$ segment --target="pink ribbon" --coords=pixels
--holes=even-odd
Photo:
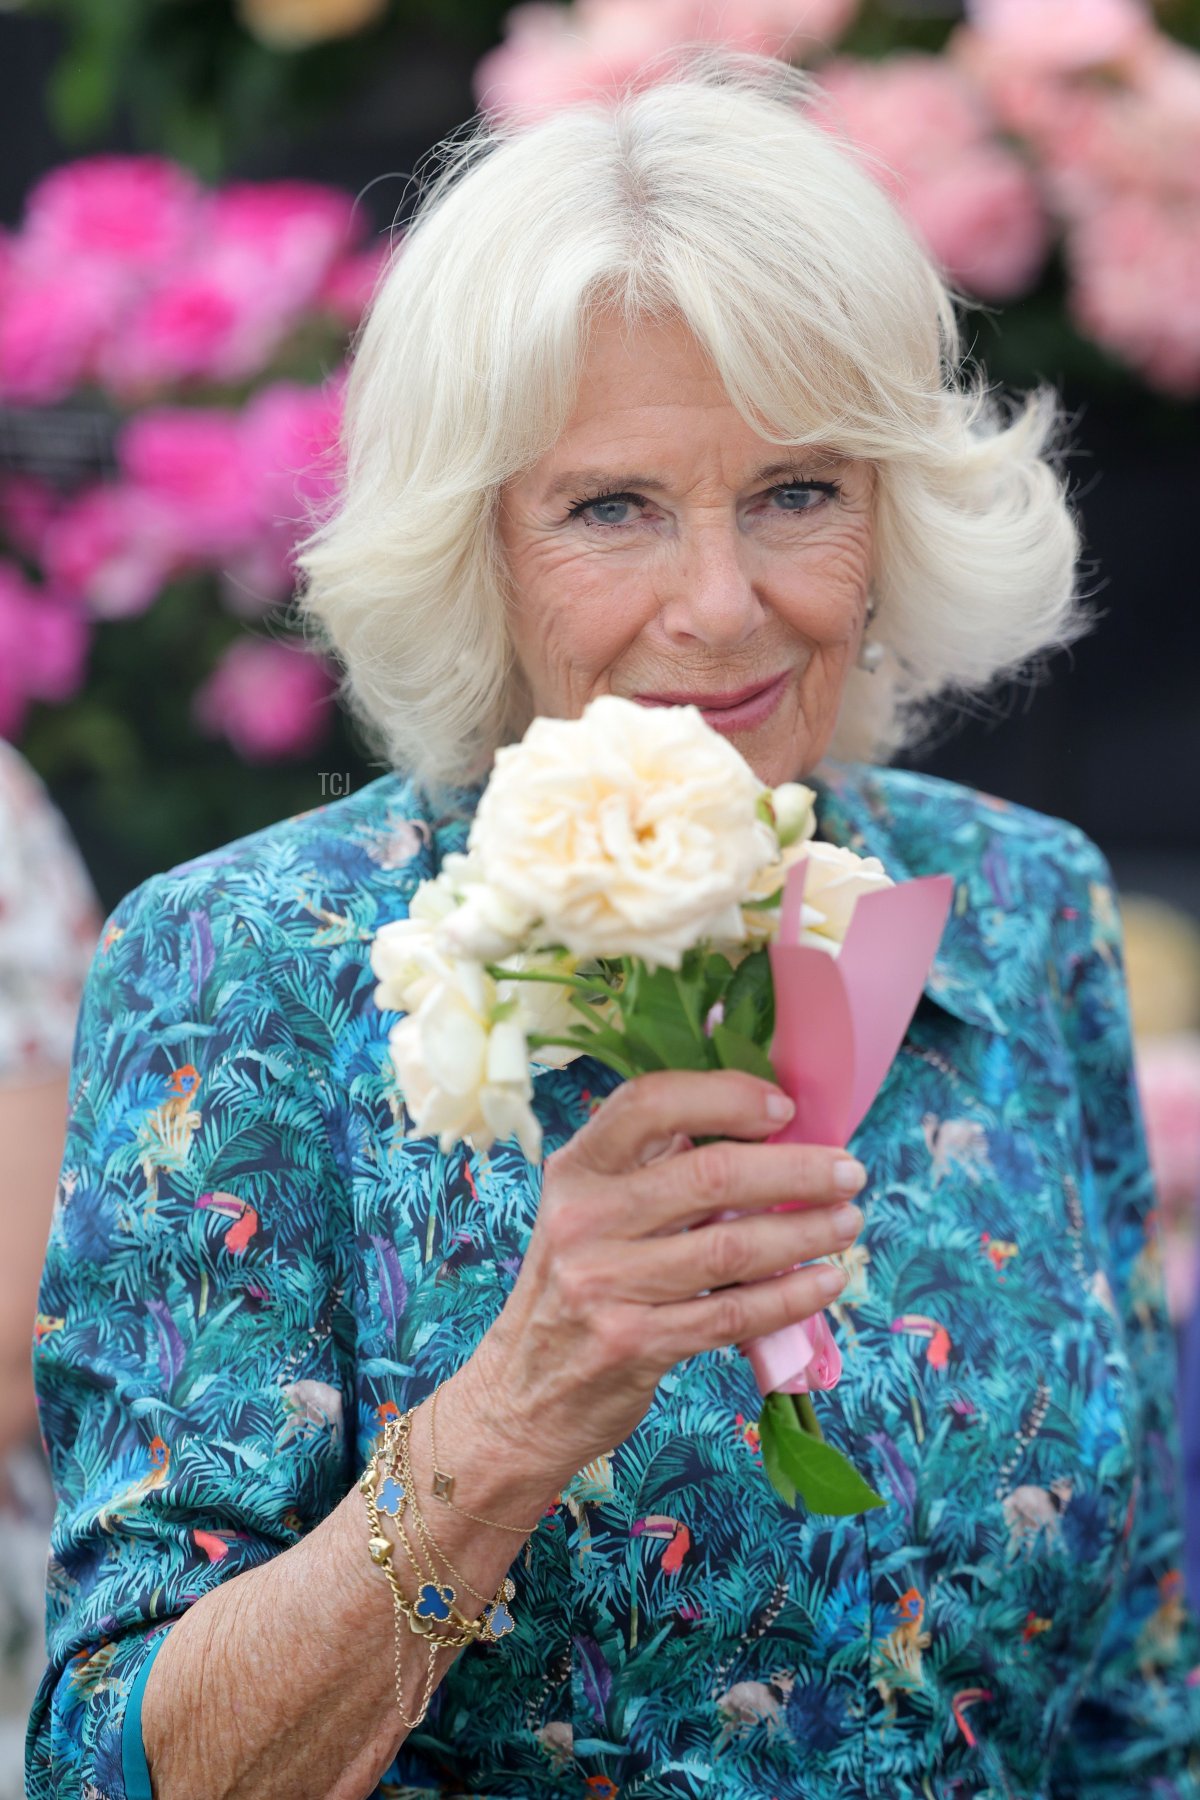
[[[948,875],[920,878],[860,896],[838,956],[799,943],[806,860],[794,864],[786,880],[779,937],[769,948],[777,1017],[770,1055],[781,1087],[796,1103],[795,1117],[768,1141],[845,1146],[875,1099],[908,1028],[937,951],[951,903],[954,882]],[[823,1313],[738,1345],[751,1364],[761,1393],[799,1393],[832,1388],[841,1376],[841,1355]],[[740,1216],[733,1209],[712,1215],[716,1220]],[[773,1210],[793,1210],[804,1202],[784,1202]]]

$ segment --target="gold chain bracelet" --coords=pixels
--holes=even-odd
[[[402,1493],[412,1498],[412,1515],[430,1565],[430,1574],[436,1578],[435,1561],[440,1563],[466,1590],[484,1603],[481,1634],[484,1641],[497,1641],[513,1629],[515,1622],[507,1603],[515,1593],[515,1583],[506,1575],[502,1580],[494,1597],[483,1595],[456,1570],[434,1538],[415,1500],[416,1488],[409,1452],[409,1431],[398,1434],[393,1459],[393,1472],[398,1479]],[[445,1592],[453,1599],[456,1589],[446,1587]]]
[[[424,1720],[432,1695],[438,1644],[457,1649],[485,1635],[486,1627],[457,1613],[458,1623],[447,1632],[438,1633],[433,1624],[448,1617],[449,1610],[434,1584],[428,1584],[439,1596],[439,1601],[432,1601],[427,1588],[419,1588],[416,1604],[405,1596],[392,1565],[392,1544],[384,1532],[379,1515],[379,1503],[397,1522],[397,1527],[420,1581],[420,1573],[398,1518],[404,1499],[389,1490],[389,1482],[395,1487],[394,1477],[387,1473],[384,1455],[393,1420],[358,1482],[366,1504],[370,1528],[369,1553],[388,1581],[393,1599],[395,1633],[394,1665],[397,1709],[406,1728],[411,1731]],[[400,1645],[402,1645],[401,1618],[406,1618],[411,1632],[428,1640],[428,1662],[420,1708],[415,1718],[409,1716],[404,1705]],[[405,1414],[399,1422],[399,1435],[407,1435],[411,1416]]]

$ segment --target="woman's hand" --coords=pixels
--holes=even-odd
[[[547,1161],[539,1210],[519,1276],[501,1313],[459,1375],[469,1381],[484,1428],[500,1425],[503,1440],[543,1459],[544,1472],[559,1484],[630,1435],[650,1405],[658,1380],[680,1359],[717,1346],[735,1344],[815,1315],[843,1285],[827,1286],[828,1266],[795,1270],[790,1265],[847,1248],[861,1230],[862,1213],[848,1201],[866,1179],[860,1165],[838,1148],[760,1143],[791,1117],[791,1102],[767,1082],[735,1071],[664,1071],[636,1077],[617,1089],[573,1138]],[[701,1223],[726,1208],[741,1215],[723,1222]],[[692,1148],[696,1136],[717,1139]]]

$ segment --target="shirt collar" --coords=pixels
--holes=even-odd
[[[890,808],[884,788],[871,767],[827,760],[805,779],[817,795],[818,838],[879,859],[888,875],[897,882],[916,877],[954,871],[948,854],[942,867],[912,867],[902,848],[903,823]],[[967,887],[956,881],[955,895],[942,939],[923,990],[925,998],[962,1022],[1006,1036],[1007,1027],[979,980],[977,935],[966,911]]]

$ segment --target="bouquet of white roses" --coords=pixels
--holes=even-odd
[[[593,701],[578,720],[535,719],[521,743],[501,748],[473,819],[465,855],[451,854],[412,897],[408,917],[380,928],[371,950],[378,1005],[405,1014],[389,1033],[390,1052],[414,1136],[436,1135],[444,1152],[463,1140],[479,1150],[513,1134],[531,1162],[541,1159],[541,1131],[533,1104],[536,1070],[590,1054],[626,1078],[655,1069],[739,1068],[776,1082],[799,1099],[772,1053],[781,977],[792,1001],[805,990],[804,970],[839,957],[860,900],[893,888],[879,861],[815,841],[814,793],[798,782],[767,790],[738,752],[690,706],[653,708],[608,696]],[[822,1437],[808,1389],[835,1385],[841,1366],[828,1324],[819,1318],[745,1345],[765,1397],[759,1425],[765,1470],[782,1499],[848,1515],[884,1502]],[[818,1110],[826,1134],[809,1141],[845,1143],[853,1123],[831,1126]],[[918,949],[924,961],[899,1029],[902,1033],[936,942]],[[817,1013],[837,1007],[837,984],[818,1000]],[[803,1110],[780,1135],[795,1140],[805,1127]],[[795,1003],[786,1037],[797,1040]]]

